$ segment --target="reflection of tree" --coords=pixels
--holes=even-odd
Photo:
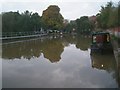
[[[34,56],[35,57],[39,57],[41,53],[41,47],[40,46],[41,42],[37,40],[37,42],[35,41],[22,42],[11,44],[7,44],[2,46],[2,57],[5,58],[12,59],[17,58],[21,58],[23,56],[25,58],[29,59],[33,57]]]
[[[77,37],[77,41],[76,46],[77,48],[81,48],[80,49],[85,51],[86,49],[87,51],[90,46],[90,40],[89,36],[79,36],[81,37]]]
[[[7,44],[3,45],[2,50],[3,48],[2,57],[6,59],[6,58],[9,59],[19,58],[19,60],[22,56],[24,58],[31,59],[33,57],[39,57],[41,54],[42,52],[44,55],[44,57],[48,59],[52,62],[56,62],[60,60],[61,58],[60,56],[64,49],[64,45],[63,47],[61,40],[57,38],[56,39],[52,38],[54,39],[47,39],[41,40],[41,39],[29,41],[16,43],[12,44]]]
[[[64,46],[69,46],[69,44],[76,44],[76,36],[71,35],[67,35],[63,37],[62,42]]]
[[[44,55],[44,57],[48,59],[52,62],[56,62],[60,60],[62,58],[60,56],[64,49],[64,45],[63,47],[61,40],[60,42],[60,39],[51,39],[53,40],[44,41],[42,49],[44,51],[42,51]]]
[[[112,73],[112,77],[116,79],[116,81],[119,81],[118,74],[117,66],[116,65],[116,61],[114,55],[105,55],[93,54],[91,57],[92,67],[95,68],[103,70],[105,70],[109,73]]]
[[[82,46],[86,46],[86,44],[88,49],[88,47],[89,43],[88,45],[89,39],[87,38],[79,38],[79,37],[77,38],[76,36],[68,35],[63,36],[62,39],[59,35],[57,36],[52,36],[52,38],[48,37],[45,38],[45,36],[42,40],[42,38],[40,39],[27,41],[14,43],[12,44],[4,44],[2,47],[3,51],[2,49],[3,53],[2,51],[2,57],[4,58],[11,59],[24,57],[23,58],[31,59],[33,57],[39,57],[41,55],[41,51],[43,53],[46,58],[47,58],[52,62],[58,61],[62,58],[60,56],[64,49],[64,46],[68,46],[70,44],[74,44],[78,43],[77,44],[76,46],[81,48],[80,45]]]

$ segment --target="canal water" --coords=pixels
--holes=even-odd
[[[115,58],[113,54],[107,55],[102,55],[98,54],[90,55],[90,46],[91,40],[89,36],[77,36],[67,35],[65,36],[49,36],[43,37],[27,40],[11,42],[7,43],[3,43],[2,48],[2,80],[3,78],[2,83],[3,88],[117,88],[118,86],[118,73]]]

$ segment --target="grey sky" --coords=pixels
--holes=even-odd
[[[74,20],[81,17],[81,16],[85,16],[85,15],[89,16],[96,15],[99,11],[102,8],[99,6],[104,5],[108,2],[111,1],[109,0],[19,0],[21,1],[15,0],[3,0],[1,1],[2,3],[2,12],[15,11],[19,10],[21,12],[25,12],[23,11],[28,10],[32,12],[38,12],[41,17],[43,10],[44,10],[50,5],[57,5],[59,6],[61,10],[60,12],[63,16],[65,19],[69,19]],[[117,3],[119,1],[117,0],[111,0],[112,1]]]

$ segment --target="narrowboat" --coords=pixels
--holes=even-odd
[[[91,39],[92,39],[91,42],[92,42],[90,47],[91,51],[91,56],[92,54],[92,53],[96,52],[100,52],[101,54],[108,53],[113,53],[113,49],[111,41],[110,34],[107,32],[94,32],[93,34],[92,32]]]

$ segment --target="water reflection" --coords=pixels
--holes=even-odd
[[[21,42],[10,44],[4,44],[2,47],[3,52],[2,53],[2,57],[6,59],[11,59],[18,58],[20,59],[22,57],[30,60],[31,58],[36,57],[40,57],[41,53],[43,53],[45,58],[49,59],[52,62],[57,62],[61,59],[61,55],[64,50],[64,47],[69,46],[71,44],[76,44],[76,47],[81,49],[82,50],[88,50],[88,49],[90,45],[90,38],[87,36],[83,37],[82,35],[82,37],[76,36],[63,36],[65,37],[57,36],[50,36],[49,38],[43,37],[45,38],[34,40]],[[10,52],[13,51],[15,52]]]
[[[91,41],[90,43],[91,39],[90,36],[82,36],[77,38],[80,38],[78,39],[77,40],[76,47],[79,48],[84,51],[88,50],[88,49],[90,46]]]
[[[116,64],[116,61],[114,57],[114,55],[105,55],[95,54],[91,56],[92,67],[95,68],[103,70],[107,70],[108,72],[113,71],[114,71],[116,67],[115,68]]]
[[[117,82],[119,80],[118,75],[119,72],[118,72],[116,64],[118,63],[116,61],[114,55],[103,55],[97,54],[93,54],[91,57],[91,63],[92,67],[100,70],[106,70],[109,74],[110,72],[112,76],[115,80],[116,79]]]
[[[48,40],[42,43],[42,47],[43,45],[42,49],[41,49],[44,55],[44,57],[48,59],[52,62],[57,62],[61,59],[61,55],[64,50],[64,45],[63,47],[62,43],[60,39],[51,39],[53,40]]]
[[[10,44],[4,44],[2,48],[3,49],[2,56],[3,58],[8,59],[20,58],[19,59],[22,57],[30,60],[31,58],[36,57],[40,57],[41,53],[43,53],[45,58],[49,59],[52,62],[56,62],[60,60],[61,58],[60,56],[64,49],[64,45],[63,47],[61,40],[57,38],[55,39],[53,36],[52,39],[44,38],[44,40],[42,39],[35,40],[22,42]]]
[[[106,88],[104,87],[111,88],[109,87],[114,88],[118,87],[117,80],[118,82],[118,74],[115,59],[113,55],[107,55],[109,56],[103,55],[94,55],[90,56],[90,48],[89,50],[90,42],[90,37],[88,36],[77,36],[68,35],[64,36],[50,36],[27,41],[20,42],[7,44],[3,44],[2,48],[3,50],[2,56],[3,60],[3,87],[9,88],[12,87],[17,87],[15,88],[24,87],[22,88],[29,87],[36,88],[45,87],[49,87],[55,88],[55,87],[59,88],[63,87],[76,88],[99,88],[101,87]]]

